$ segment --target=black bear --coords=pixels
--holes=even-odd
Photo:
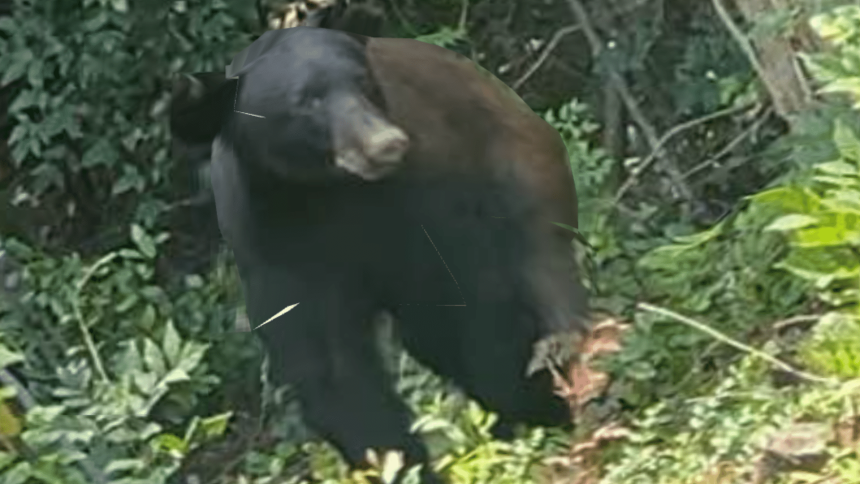
[[[554,394],[548,371],[526,374],[535,343],[549,334],[586,328],[586,294],[577,280],[570,233],[553,222],[577,227],[577,199],[566,150],[560,136],[505,85],[467,59],[445,49],[413,40],[370,38],[335,30],[300,27],[267,32],[235,58],[225,74],[209,74],[185,91],[197,93],[174,106],[172,130],[181,139],[213,139],[211,177],[220,228],[237,261],[251,327],[257,327],[289,305],[299,306],[259,328],[275,376],[296,388],[307,424],[336,446],[351,465],[362,465],[367,449],[402,449],[410,464],[427,462],[426,448],[410,430],[410,412],[393,389],[375,348],[373,321],[381,310],[394,315],[403,346],[419,361],[456,384],[486,408],[499,414],[498,435],[508,436],[512,424],[561,425],[569,419],[566,403]],[[440,482],[429,470],[423,477],[425,483]]]

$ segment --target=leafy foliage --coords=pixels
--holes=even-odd
[[[220,471],[223,483],[362,483],[367,476],[350,475],[331,446],[309,439],[287,390],[267,388],[260,410],[255,408],[258,349],[249,335],[229,333],[240,296],[229,256],[204,276],[189,276],[172,286],[159,279],[156,269],[167,240],[160,228],[172,205],[165,113],[170,77],[178,72],[215,71],[252,38],[247,2],[190,0],[171,2],[104,0],[16,2],[15,16],[0,19],[0,85],[10,83],[10,153],[25,181],[17,200],[49,206],[87,236],[118,230],[121,241],[91,259],[74,253],[53,253],[4,239],[1,248],[22,265],[20,292],[0,297],[0,369],[22,376],[34,405],[26,410],[21,437],[30,453],[7,447],[0,454],[0,479],[12,483],[160,483],[218,440],[235,438],[240,414],[249,414],[278,444],[242,447],[235,467]],[[798,347],[797,357],[809,370],[851,379],[860,374],[858,307],[857,201],[860,148],[856,135],[859,120],[834,97],[823,109],[808,114],[761,161],[780,175],[767,190],[737,205],[720,223],[700,231],[669,206],[638,199],[621,214],[613,192],[618,163],[593,145],[599,130],[579,101],[541,111],[566,143],[580,198],[581,230],[591,247],[588,266],[596,307],[631,316],[635,322],[622,351],[605,363],[616,382],[607,400],[620,401],[633,431],[629,440],[606,449],[604,483],[673,484],[692,481],[725,462],[739,473],[747,471],[760,437],[794,419],[836,419],[857,396],[856,386],[773,388],[767,366],[720,346],[694,330],[631,310],[643,298],[707,320],[716,330],[777,355],[784,347],[778,339],[765,344],[771,323],[823,302],[829,309]],[[435,466],[455,483],[537,483],[544,457],[566,453],[568,437],[552,431],[524,430],[512,444],[493,441],[487,432],[495,419],[389,344],[389,359],[400,390],[420,417],[415,427],[429,440]],[[756,95],[752,72],[721,26],[690,6],[690,41],[678,44],[663,31],[658,17],[641,16],[596,67],[646,73],[652,50],[675,60],[664,88],[637,86],[655,99],[668,98],[669,114],[651,113],[660,124]],[[860,9],[847,5],[814,19],[836,50],[806,59],[826,93],[858,98],[857,69]],[[481,40],[465,27],[422,26],[419,40],[451,48]],[[846,455],[828,468],[847,483],[860,480],[857,459]],[[378,456],[375,472],[387,479],[399,464],[395,456]],[[689,136],[681,153],[697,153],[714,141],[708,136]],[[423,5],[458,12],[463,2],[441,0]],[[766,27],[783,29],[794,17],[784,15]],[[14,388],[4,388],[0,395],[13,403]]]

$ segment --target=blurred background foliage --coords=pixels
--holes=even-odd
[[[497,75],[558,130],[567,145],[580,199],[584,275],[601,315],[624,329],[618,350],[584,374],[605,377],[597,389],[583,390],[583,370],[566,368],[579,426],[573,436],[552,429],[524,431],[513,443],[493,442],[487,431],[493,418],[403,354],[389,338],[385,343],[402,392],[420,415],[417,425],[430,441],[436,464],[454,483],[845,483],[860,482],[858,395],[860,391],[860,251],[860,116],[860,7],[849,1],[735,0],[383,0],[388,36],[415,38],[456,50]],[[232,333],[241,297],[230,255],[220,246],[212,207],[200,201],[199,170],[207,150],[171,151],[167,115],[173,76],[185,72],[215,71],[265,30],[267,12],[293,7],[277,0],[0,0],[0,369],[0,483],[364,483],[362,475],[349,476],[336,454],[302,427],[289,388],[273,388],[262,378],[260,349],[250,333]],[[380,457],[380,473],[385,477],[397,459]]]

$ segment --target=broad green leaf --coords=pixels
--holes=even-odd
[[[206,418],[200,420],[199,427],[203,434],[203,437],[207,439],[218,437],[224,434],[227,428],[227,426],[233,414],[231,411]]]
[[[143,469],[148,465],[144,459],[118,459],[110,462],[104,469],[105,473],[110,474],[123,471],[138,471]]]
[[[832,279],[845,279],[857,277],[860,273],[860,263],[849,250],[835,249],[831,247],[811,247],[792,251],[785,260],[776,266],[789,270],[805,279],[814,280],[826,277]]]
[[[120,314],[124,313],[131,309],[138,302],[140,298],[138,294],[134,292],[128,292],[125,296],[120,302],[115,305],[115,310]]]
[[[121,353],[116,370],[118,374],[137,373],[143,371],[142,359],[140,353],[136,344],[132,341],[128,341],[123,343],[126,349]]]
[[[147,337],[144,341],[144,361],[148,370],[153,372],[159,377],[166,374],[167,368],[161,351],[155,343]]]
[[[177,365],[181,354],[181,339],[172,321],[168,320],[166,325],[165,332],[162,343],[162,350],[169,366],[173,367]]]
[[[856,163],[860,163],[860,140],[858,140],[853,131],[841,120],[837,119],[834,126],[833,140],[840,154],[845,158]]]
[[[4,86],[23,77],[27,71],[29,64],[33,59],[33,53],[28,49],[18,50],[10,54],[11,61],[9,66],[3,74],[2,78],[0,78],[0,85]]]
[[[144,256],[151,259],[155,257],[156,253],[155,245],[151,237],[137,224],[133,224],[131,228],[131,236],[133,241]]]
[[[183,369],[190,374],[198,365],[204,356],[208,348],[208,345],[198,343],[191,341],[187,341],[184,346],[182,352],[182,356],[178,364],[178,367]]]
[[[173,383],[187,381],[190,379],[189,375],[183,370],[179,368],[173,368],[159,381],[159,385],[164,385],[168,386]]]
[[[856,178],[851,178],[843,176],[817,175],[812,177],[813,180],[817,182],[827,184],[834,185],[838,187],[848,188],[852,188],[860,186]]]
[[[0,368],[4,368],[16,363],[23,361],[25,359],[23,354],[13,351],[4,345],[0,344]]]
[[[25,137],[28,133],[28,126],[31,126],[31,124],[18,124],[13,128],[11,133],[7,141],[9,146],[16,145],[17,142]],[[11,113],[11,106],[10,111]]]
[[[818,210],[821,203],[820,197],[811,190],[804,187],[789,186],[776,188],[747,197],[757,203],[774,206],[780,209],[784,212],[808,214],[813,213]]]
[[[143,394],[150,395],[156,390],[157,378],[155,374],[151,373],[138,372],[133,375],[134,381],[138,388]],[[139,404],[134,406],[136,411],[138,411],[145,406],[145,402],[141,400]]]
[[[819,219],[812,216],[796,214],[791,214],[780,217],[764,228],[765,231],[792,231],[818,223]]]
[[[127,0],[111,0],[111,5],[114,10],[118,12],[124,13],[128,11],[128,5]]]
[[[8,108],[8,114],[14,114],[20,112],[36,104],[37,99],[37,95],[36,91],[28,89],[29,90],[23,90],[11,103]],[[11,136],[9,143],[13,144],[15,138]]]
[[[838,212],[860,213],[860,190],[856,190],[851,188],[838,188],[829,191],[826,198],[822,199],[822,205],[827,209],[831,211]]]
[[[713,226],[712,228],[689,235],[677,236],[674,239],[677,243],[690,246],[698,246],[713,240],[720,236],[722,232],[724,224],[721,222]]]
[[[98,166],[112,166],[117,162],[118,154],[115,149],[107,139],[101,139],[85,151],[82,157],[81,163],[83,167],[90,168]]]
[[[152,440],[152,446],[154,450],[182,455],[187,451],[188,447],[183,439],[171,434],[163,434],[156,437]]]
[[[18,25],[11,16],[5,16],[0,19],[0,31],[6,32],[10,37],[13,36],[18,29]]]
[[[27,71],[27,79],[30,85],[41,90],[43,88],[44,76],[44,61],[39,58],[35,58],[29,65]]]
[[[848,231],[841,227],[816,227],[796,231],[794,243],[800,247],[819,247],[851,245],[860,243],[860,232],[856,231]]]
[[[815,169],[831,175],[842,176],[855,176],[858,174],[857,167],[844,161],[832,161],[830,162],[822,163],[815,165]]]

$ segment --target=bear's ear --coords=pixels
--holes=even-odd
[[[305,2],[307,15],[297,26],[303,26],[321,28],[330,28],[333,21],[343,16],[348,7],[348,0],[331,0],[327,1]]]
[[[363,3],[361,4],[353,4],[346,8],[337,16],[332,16],[326,28],[338,30],[354,34],[370,37],[382,37],[386,19],[384,9],[373,3]]]
[[[371,0],[363,3],[357,3],[344,0],[332,0],[321,2],[314,2],[314,9],[308,8],[307,17],[296,26],[302,26],[332,29],[369,37],[378,37],[382,35],[385,23],[385,10]],[[306,2],[309,8],[311,2]]]
[[[225,72],[207,72],[209,73],[181,74],[174,79],[172,93],[170,112],[170,127],[171,135],[189,143],[209,143],[218,135],[225,115],[232,106],[232,99],[235,94],[236,81],[225,77]]]

